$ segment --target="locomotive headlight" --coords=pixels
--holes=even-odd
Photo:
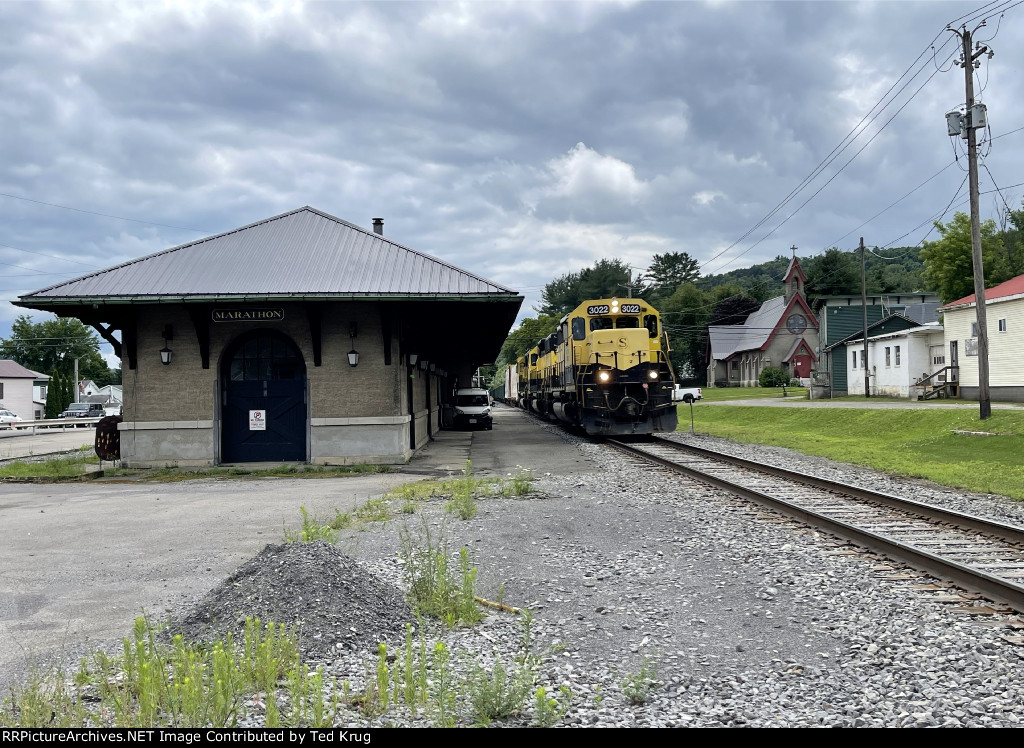
[[[609,382],[611,378],[610,372],[606,370],[603,370],[598,373],[598,380],[603,383]]]
[[[657,380],[659,375],[658,374],[657,370],[650,370],[648,375],[651,380]]]

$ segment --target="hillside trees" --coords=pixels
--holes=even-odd
[[[47,372],[56,369],[69,378],[73,379],[74,359],[79,358],[79,375],[81,379],[90,379],[100,386],[112,383],[120,383],[120,377],[110,369],[99,352],[99,340],[94,331],[75,318],[58,318],[36,323],[27,315],[19,315],[12,325],[10,338],[0,340],[0,358],[11,359],[32,371]]]
[[[539,340],[555,330],[558,323],[558,318],[542,314],[535,318],[524,318],[516,329],[511,332],[503,345],[497,361],[499,365],[505,365],[513,363],[536,345]]]
[[[644,295],[645,289],[639,278],[633,281],[630,267],[618,259],[600,259],[592,267],[588,267],[578,272],[564,275],[548,283],[541,292],[542,304],[536,310],[540,315],[553,317],[556,321],[587,299],[597,299],[627,295],[632,284],[632,296],[637,297]]]
[[[809,302],[818,297],[854,293],[859,293],[861,286],[860,270],[859,265],[848,252],[833,247],[827,250],[821,255],[811,258],[803,269],[807,277],[806,292]]]
[[[921,251],[921,257],[924,264],[923,278],[945,303],[968,296],[974,292],[972,253],[971,224],[969,215],[958,211],[947,225],[936,220],[935,227],[942,238],[935,241],[926,241]],[[1011,266],[1007,259],[1001,236],[998,232],[996,222],[991,219],[981,222],[981,241],[986,287],[991,287],[1013,276]]]
[[[700,276],[699,263],[686,252],[670,252],[662,254],[655,254],[651,263],[645,275],[649,283],[648,293],[652,301],[670,296],[686,283],[693,284]]]

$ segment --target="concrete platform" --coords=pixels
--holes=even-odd
[[[530,469],[536,475],[587,472],[592,468],[576,448],[561,438],[555,425],[548,427],[522,410],[496,403],[493,412],[493,430],[444,430],[434,435],[433,440],[417,452],[407,465],[395,467],[400,472],[431,476],[457,474],[465,469],[467,461],[471,461],[473,475],[507,475],[521,469]]]

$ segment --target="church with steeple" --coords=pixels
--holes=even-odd
[[[806,277],[796,256],[796,247],[792,247],[793,257],[783,278],[784,294],[765,302],[741,324],[709,326],[708,386],[756,387],[762,370],[770,365],[789,372],[790,378],[809,385],[812,370],[818,362],[819,339],[818,323],[805,297]]]

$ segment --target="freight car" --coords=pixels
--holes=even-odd
[[[545,417],[580,428],[592,435],[624,435],[674,431],[677,424],[676,404],[673,400],[674,379],[668,357],[668,340],[662,328],[659,313],[642,299],[612,299],[586,300],[561,320],[556,330],[540,341],[506,372],[505,400]],[[514,403],[508,395],[515,391]]]

